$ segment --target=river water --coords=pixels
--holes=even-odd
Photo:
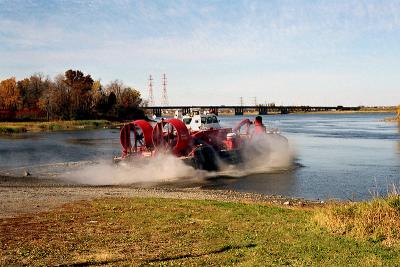
[[[329,199],[333,198],[359,200],[368,199],[377,194],[384,195],[393,185],[400,186],[400,126],[396,123],[383,122],[383,118],[393,116],[393,114],[308,114],[304,115],[296,114],[274,115],[263,116],[264,122],[280,129],[283,135],[287,137],[296,154],[296,162],[300,167],[293,170],[267,174],[256,174],[243,177],[207,179],[206,188],[223,189],[298,197],[309,199]],[[96,130],[71,131],[47,133],[30,133],[14,136],[0,136],[0,173],[6,173],[31,169],[38,165],[49,166],[67,162],[87,161],[103,159],[111,160],[113,156],[120,154],[119,131],[115,129],[100,129]],[[231,127],[245,117],[253,118],[251,116],[229,116],[220,118],[222,126]]]

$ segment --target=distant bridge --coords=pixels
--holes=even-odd
[[[150,110],[158,117],[162,116],[162,110],[174,110],[178,109],[182,110],[183,114],[190,113],[192,109],[208,110],[218,116],[219,110],[233,110],[235,115],[243,115],[245,111],[257,111],[259,115],[266,115],[270,113],[274,113],[287,114],[297,112],[308,112],[335,111],[351,110],[355,111],[360,109],[360,107],[351,107],[337,106],[333,107],[321,106],[265,106],[261,105],[253,106],[238,106],[234,105],[230,106],[220,105],[221,106],[206,105],[202,105],[198,106],[157,106],[143,107],[144,110]]]

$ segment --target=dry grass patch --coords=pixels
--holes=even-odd
[[[380,242],[386,246],[400,245],[400,196],[393,195],[386,198],[376,198],[370,201],[344,204],[331,204],[322,208],[316,213],[314,218],[319,224],[326,227],[335,233],[352,236],[359,239],[363,239],[375,242]]]

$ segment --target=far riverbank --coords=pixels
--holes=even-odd
[[[123,126],[124,122],[104,120],[69,120],[65,121],[59,120],[53,121],[43,121],[9,122],[0,122],[0,134],[15,134],[27,132],[47,132],[58,131],[79,130],[86,129],[109,128],[119,128]],[[350,111],[332,111],[310,112],[295,112],[290,114],[312,115],[315,114],[334,114],[338,115],[359,114],[368,114],[395,113],[395,109],[364,109],[366,110]],[[253,112],[245,112],[242,116],[257,116],[259,112],[255,111]],[[236,116],[231,112],[226,112],[220,111],[219,116]],[[384,119],[388,121],[399,121],[398,117]],[[174,116],[174,113],[166,113],[162,116]],[[272,112],[267,115],[279,115],[281,114]]]
[[[63,121],[52,121],[46,122],[40,121],[18,122],[0,122],[0,134],[8,134],[28,132],[48,132],[53,131],[76,130],[85,129],[108,128],[118,128],[124,123],[118,122],[114,122],[106,120],[75,120]]]

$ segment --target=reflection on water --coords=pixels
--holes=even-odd
[[[119,144],[119,140],[103,138],[68,138],[66,141],[67,143],[72,144],[88,146],[97,146],[100,144]]]
[[[378,189],[381,194],[385,193],[388,187],[393,184],[400,185],[400,124],[383,122],[383,118],[392,116],[389,114],[358,114],[336,115],[332,114],[310,115],[289,114],[264,116],[264,121],[274,127],[278,127],[289,140],[296,152],[297,163],[304,166],[288,172],[264,174],[256,174],[238,178],[216,177],[203,181],[202,185],[208,188],[225,189],[309,198],[314,199],[338,198],[345,199],[366,199],[371,197],[370,191]],[[16,138],[12,137],[0,137],[0,170],[15,168],[32,165],[56,163],[71,161],[110,160],[116,155],[120,155],[119,132],[109,129],[83,131],[44,133],[28,133],[20,135]],[[220,117],[223,126],[231,127],[241,120],[243,116]]]
[[[6,140],[16,140],[25,139],[32,140],[37,139],[40,137],[36,134],[32,133],[23,133],[21,134],[4,134],[0,135],[0,141],[1,139]]]

